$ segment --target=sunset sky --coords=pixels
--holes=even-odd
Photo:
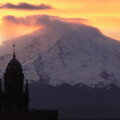
[[[85,24],[93,26],[98,28],[106,35],[113,38],[120,40],[120,0],[1,0],[0,3],[0,40],[4,40],[9,38],[10,36],[14,37],[22,35],[33,31],[39,29],[39,27],[35,25],[23,25],[15,23],[15,19],[14,20],[14,25],[11,21],[11,19],[16,18],[22,18],[27,16],[40,15],[45,15],[56,16],[60,17],[65,20],[71,22],[77,22],[77,23],[81,22],[81,19],[83,19],[83,24]]]

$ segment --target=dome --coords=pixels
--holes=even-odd
[[[6,68],[6,73],[22,73],[22,67],[19,61],[14,57],[12,59],[8,64]]]

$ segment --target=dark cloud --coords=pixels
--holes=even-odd
[[[12,16],[5,16],[5,18],[4,16],[2,20],[8,22],[6,21],[13,22],[15,24],[19,24],[19,22],[16,17]]]
[[[15,9],[28,10],[40,10],[49,9],[53,9],[50,5],[42,4],[38,5],[34,5],[23,2],[24,3],[20,3],[17,5],[9,3],[7,3],[3,5],[0,6],[1,9],[7,8],[8,9]]]

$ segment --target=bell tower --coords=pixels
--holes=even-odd
[[[13,58],[11,60],[8,64],[5,71],[4,76],[4,91],[3,104],[2,111],[5,112],[23,112],[28,111],[29,103],[29,96],[28,84],[27,80],[25,85],[24,82],[25,84],[24,80],[24,76],[22,68],[22,66],[18,60],[16,59],[15,48],[15,44],[13,44]]]

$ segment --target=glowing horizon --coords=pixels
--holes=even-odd
[[[63,1],[65,0],[45,0],[42,2],[41,2],[37,0],[25,0],[27,1],[19,0],[13,0],[11,1],[7,0],[3,0],[1,1],[0,2],[0,8],[1,6],[0,13],[0,26],[2,26],[0,30],[0,34],[4,34],[7,33],[7,29],[4,27],[6,27],[2,21],[3,17],[10,15],[17,17],[23,17],[35,15],[43,15],[58,16],[58,17],[70,19],[71,18],[79,18],[86,19],[87,21],[87,23],[82,23],[85,24],[90,25],[96,27],[101,30],[102,33],[106,35],[115,39],[120,40],[120,23],[119,25],[120,17],[120,11],[119,4],[120,6],[120,1],[116,0],[74,0],[66,0],[66,2]],[[22,32],[17,33],[16,36],[20,34],[20,35],[28,33],[33,31],[39,29],[37,26],[33,27],[19,26],[20,29],[18,30],[20,31],[23,29],[24,32]],[[20,3],[23,3],[28,4],[27,9],[23,5],[21,8]],[[20,8],[18,9],[17,9],[13,6],[17,6]],[[26,30],[24,31],[24,27],[25,29],[30,30],[26,32]],[[10,28],[15,27],[11,25]],[[44,6],[42,6],[42,7],[40,6],[44,4]],[[28,9],[29,5],[31,7]],[[23,7],[25,9],[20,9]],[[9,3],[10,5],[6,4]],[[32,9],[30,8],[33,7]],[[78,22],[80,21],[75,21]]]

